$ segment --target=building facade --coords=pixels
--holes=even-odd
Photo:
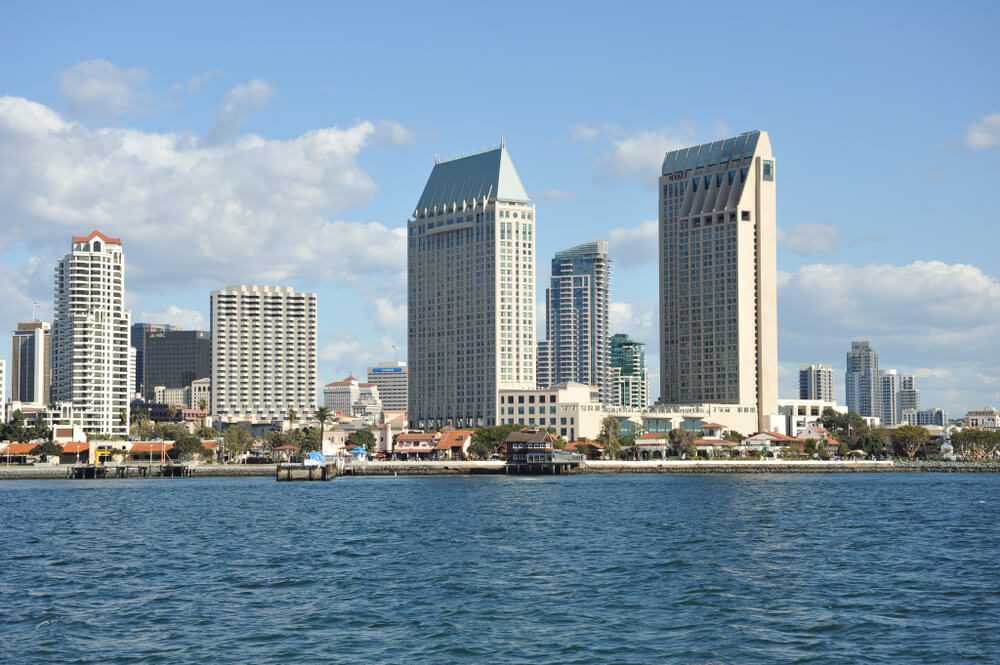
[[[291,410],[300,416],[313,415],[316,407],[317,363],[317,296],[313,293],[299,293],[289,287],[241,285],[215,291],[211,295],[211,333],[212,355],[211,394],[212,414],[224,422],[277,423],[285,421]]]
[[[904,412],[909,411],[917,412],[919,408],[919,391],[915,386],[914,377],[909,375],[901,375],[894,368],[880,372],[879,379],[879,389],[880,407],[879,416],[883,425],[890,427],[905,423]]]
[[[496,424],[498,414],[497,393],[499,389],[532,389],[536,387],[535,298],[535,207],[525,190],[505,146],[496,149],[435,164],[408,225],[408,419],[412,427],[436,429],[446,425],[476,427]]]
[[[828,402],[834,402],[833,373],[833,366],[828,364],[800,365],[799,376],[799,398],[803,400],[818,400]]]
[[[125,261],[120,240],[95,231],[88,235],[72,237],[72,250],[56,266],[54,291],[55,313],[52,328],[52,402],[71,404],[85,433],[127,438],[129,430],[129,408],[133,385],[129,385],[130,375],[134,370],[129,341],[130,313],[124,309]]]
[[[388,411],[400,411],[405,412],[407,408],[408,390],[408,378],[407,363],[398,361],[381,362],[380,364],[367,369],[367,382],[376,386],[384,409]]]
[[[572,382],[598,386],[602,403],[612,403],[613,397],[610,368],[609,307],[611,263],[608,257],[607,241],[600,240],[587,243],[556,253],[552,259],[550,285],[546,291],[546,340],[540,342],[536,360],[537,383],[539,387]]]
[[[146,340],[149,333],[177,330],[174,326],[165,324],[147,323],[139,322],[132,325],[130,331],[131,346],[135,348],[135,370],[133,384],[134,394],[142,397],[146,395],[146,390],[144,378],[144,369]]]
[[[612,405],[640,409],[649,405],[648,386],[648,371],[645,358],[644,343],[633,340],[626,334],[616,334],[611,337],[610,354],[611,373],[613,384]]]
[[[10,372],[11,384],[11,401],[34,405],[49,405],[51,395],[51,332],[49,322],[34,321],[26,323],[18,323],[12,339],[12,352]]]
[[[211,377],[211,358],[212,354],[211,335],[206,331],[175,330],[147,331],[145,338],[143,378],[145,390],[144,399],[152,400],[154,391],[158,386],[170,389],[186,389],[196,380]]]
[[[775,165],[767,132],[755,131],[720,141],[668,152],[663,162],[659,186],[659,277],[661,382],[660,401],[671,404],[709,402],[754,405],[763,430],[765,417],[777,409],[777,307]]]
[[[881,417],[881,388],[878,365],[878,355],[868,341],[853,341],[851,345],[851,350],[847,353],[846,362],[845,385],[846,401],[849,412],[858,414],[864,417]]]

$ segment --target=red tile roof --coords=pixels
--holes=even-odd
[[[404,434],[400,434],[397,439],[397,443],[403,441],[433,441],[438,437],[438,433],[408,433]]]
[[[134,442],[128,452],[132,454],[141,453],[152,453],[169,452],[174,446],[173,442]]]
[[[91,241],[96,237],[102,239],[105,243],[121,245],[121,241],[120,238],[109,237],[97,230],[93,230],[89,235],[83,236],[74,236],[72,241],[75,243],[83,243]]]
[[[10,443],[1,455],[25,455],[30,453],[33,449],[42,444],[38,443]]]
[[[725,429],[725,425],[717,423],[709,423],[701,426],[702,429]]]
[[[645,433],[640,435],[639,439],[644,440],[666,440],[670,437],[665,433],[660,434],[656,433]]]
[[[441,437],[437,444],[436,448],[440,450],[448,450],[454,447],[460,447],[464,449],[467,442],[469,442],[473,433],[473,430],[450,430],[442,433]]]
[[[74,454],[86,451],[89,451],[90,442],[74,442],[63,444],[63,453],[70,454]]]

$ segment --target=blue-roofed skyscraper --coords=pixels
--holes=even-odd
[[[610,371],[609,301],[611,268],[606,241],[601,240],[583,244],[556,253],[551,264],[551,281],[546,293],[546,340],[539,343],[539,388],[569,382],[576,382],[598,387],[602,403],[610,404],[613,399]]]
[[[497,424],[499,388],[535,389],[535,211],[504,145],[495,149],[435,164],[408,226],[408,422],[415,427],[435,429],[445,425],[480,427]]]

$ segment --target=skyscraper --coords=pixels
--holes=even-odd
[[[384,409],[388,411],[407,411],[408,378],[407,363],[397,361],[387,361],[367,369],[368,383],[377,386]]]
[[[18,323],[12,339],[11,388],[11,401],[37,405],[48,405],[50,401],[51,379],[51,336],[50,325],[46,322],[35,321],[26,323]]]
[[[408,316],[409,422],[415,427],[434,428],[449,424],[457,426],[495,425],[498,413],[497,393],[500,388],[535,389],[535,209],[525,190],[505,146],[499,148],[435,164],[408,225]]]
[[[611,270],[606,241],[600,240],[587,243],[556,253],[552,261],[550,285],[546,292],[546,340],[539,343],[537,369],[546,371],[537,384],[542,387],[569,382],[576,382],[598,387],[602,403],[611,403],[613,396],[609,362],[610,346],[608,314]]]
[[[879,375],[880,393],[880,416],[882,425],[893,426],[905,423],[904,412],[909,411],[917,412],[919,408],[919,391],[915,386],[914,376],[910,375],[901,375],[894,369],[881,371]]]
[[[661,167],[659,212],[661,400],[666,403],[731,403],[755,407],[760,429],[766,429],[766,416],[777,412],[776,230],[775,165],[767,132],[753,131],[729,139],[668,152]]]
[[[806,400],[820,400],[830,402],[834,401],[833,378],[833,366],[828,364],[800,365],[799,376],[799,399]]]
[[[163,331],[149,331],[145,338],[144,367],[145,400],[152,401],[155,387],[163,387],[169,389],[186,389],[196,380],[211,377],[211,334],[205,331],[173,330]]]
[[[310,418],[316,410],[317,369],[317,298],[315,293],[297,293],[291,287],[241,285],[215,291],[211,293],[211,334],[212,354],[211,413],[225,422],[273,423],[285,421],[293,409],[299,418]]]
[[[614,387],[612,404],[639,409],[649,405],[648,393],[647,370],[644,348],[644,343],[633,340],[626,334],[616,334],[611,337],[610,356],[611,373]]]
[[[129,384],[130,360],[129,330],[131,314],[124,309],[125,262],[120,240],[95,231],[88,235],[72,237],[72,250],[56,266],[54,291],[55,313],[52,329],[52,402],[71,404],[76,418],[86,433],[127,437],[129,430],[129,410],[132,388]]]
[[[868,341],[853,341],[851,345],[851,350],[847,353],[846,360],[845,386],[846,400],[849,412],[856,413],[864,417],[881,417],[881,395],[878,365],[878,356]]]
[[[153,332],[163,332],[177,329],[173,325],[138,322],[132,325],[130,333],[131,344],[136,350],[134,385],[133,391],[140,396],[146,396],[146,389],[144,375],[146,341],[149,334]],[[150,386],[148,390],[152,391],[154,386]]]

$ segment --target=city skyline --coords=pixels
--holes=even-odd
[[[757,79],[736,81],[729,102],[722,104],[709,76],[662,88],[649,85],[664,63],[656,26],[669,10],[649,6],[647,21],[631,15],[574,17],[575,34],[611,40],[592,53],[555,37],[560,11],[543,7],[508,49],[532,102],[481,103],[484,93],[472,93],[473,113],[439,104],[399,105],[400,97],[421,97],[423,71],[450,55],[439,43],[401,60],[380,46],[428,23],[417,15],[373,41],[371,10],[321,8],[313,18],[269,15],[262,53],[226,51],[231,39],[199,39],[223,24],[223,10],[209,7],[202,23],[188,27],[164,9],[123,9],[115,18],[61,6],[74,20],[52,23],[49,12],[20,5],[0,32],[0,59],[19,65],[0,69],[0,156],[21,164],[22,179],[0,176],[0,193],[10,231],[0,249],[4,330],[32,319],[32,301],[42,303],[39,319],[52,320],[50,274],[70,234],[97,229],[128,242],[130,270],[127,303],[137,321],[164,322],[194,329],[208,329],[208,292],[232,283],[289,284],[337,305],[320,313],[320,381],[363,372],[366,365],[406,357],[403,222],[435,153],[450,157],[507,138],[543,221],[538,228],[536,303],[544,302],[548,258],[559,248],[606,237],[616,269],[610,332],[626,332],[647,345],[651,387],[660,385],[655,310],[655,176],[664,151],[758,128],[769,130],[783,170],[778,219],[780,397],[794,396],[800,364],[831,363],[840,382],[844,349],[852,339],[869,339],[901,372],[919,379],[922,402],[956,413],[1000,402],[1000,364],[990,352],[1000,317],[1000,283],[988,249],[998,238],[987,209],[952,214],[953,203],[989,189],[998,174],[998,47],[987,30],[998,19],[995,5],[971,2],[942,17],[920,9],[907,11],[907,31],[896,31],[901,4],[867,8],[865,26],[858,26],[850,8],[828,17],[828,32],[801,38],[814,10],[790,6],[768,31],[768,56]],[[570,57],[535,73],[526,65],[558,43]],[[723,31],[753,20],[750,9],[733,3],[723,14]],[[456,27],[486,16],[482,9],[460,18],[438,11],[438,28]],[[331,70],[320,63],[343,61],[348,53],[366,66]],[[671,21],[698,21],[696,9],[673,8]],[[475,80],[476,66],[456,60],[454,75]],[[918,95],[928,77],[942,82],[941,95]],[[306,24],[350,25],[332,38]],[[723,70],[725,58],[708,53],[704,71]],[[835,34],[852,34],[852,52],[837,48]],[[794,99],[774,85],[777,80],[796,80]],[[557,72],[567,88],[558,94],[544,82]],[[192,46],[181,58],[169,44],[176,36]],[[263,19],[249,15],[240,25],[260,32]],[[616,70],[604,63],[603,48],[616,49]],[[678,48],[695,48],[696,36],[679,36]],[[602,91],[586,104],[575,88]],[[298,56],[302,43],[313,47],[316,59]],[[933,58],[918,44],[934,36]]]

